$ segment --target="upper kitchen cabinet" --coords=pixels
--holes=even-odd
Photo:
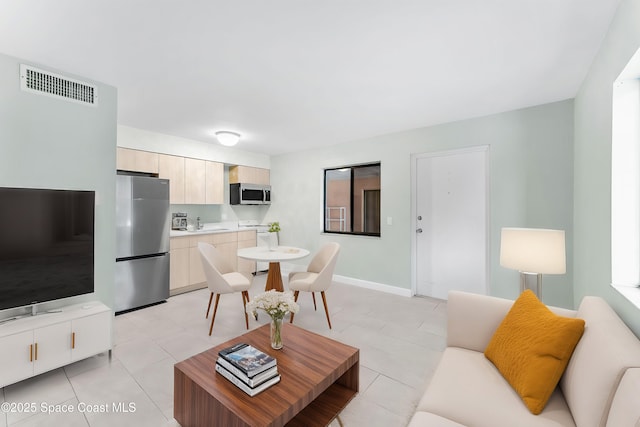
[[[159,178],[170,179],[170,204],[224,204],[224,164],[207,160],[184,157],[117,147],[117,169],[123,170],[158,174]]]
[[[269,169],[251,167],[238,165],[236,166],[231,166],[229,170],[229,183],[245,183],[269,185],[270,183],[270,173]]]
[[[185,204],[205,204],[206,200],[206,161],[197,159],[185,158]]]
[[[158,153],[144,151],[117,147],[117,169],[122,170],[157,174],[158,172],[159,164]]]
[[[224,163],[206,161],[205,186],[206,191],[205,196],[205,200],[206,204],[224,204]]]
[[[185,204],[185,158],[178,156],[159,154],[158,159],[159,169],[158,173],[160,178],[170,179],[170,204]]]

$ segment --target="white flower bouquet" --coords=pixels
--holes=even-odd
[[[258,308],[264,311],[273,319],[282,319],[286,313],[297,313],[299,310],[299,306],[294,300],[292,291],[283,292],[279,292],[275,290],[270,290],[254,297],[246,306],[247,313],[251,313],[256,319]]]

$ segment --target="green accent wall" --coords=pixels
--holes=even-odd
[[[411,208],[411,154],[451,150],[484,145],[489,145],[490,213],[490,294],[514,299],[519,294],[519,274],[499,266],[500,229],[507,226],[553,228],[567,230],[568,274],[543,277],[545,303],[573,308],[572,230],[573,226],[573,100],[559,102],[478,118],[390,134],[364,140],[345,143],[314,150],[297,152],[271,157],[272,204],[265,220],[278,219],[282,227],[280,234],[282,244],[302,246],[315,252],[326,241],[338,241],[342,247],[336,270],[336,275],[407,289],[411,288],[412,215]],[[323,168],[380,161],[382,170],[381,203],[381,238],[323,234]],[[392,225],[387,225],[386,217],[392,217]]]
[[[596,295],[604,298],[634,331],[640,337],[640,311],[610,286],[611,278],[611,191],[612,92],[614,81],[640,46],[640,0],[623,0],[620,5],[598,53],[575,99],[574,202],[574,257],[575,299],[576,303],[586,295]]]
[[[113,289],[115,257],[115,176],[117,92],[115,88],[64,72],[0,54],[0,160],[0,186],[92,190],[96,191],[95,232],[95,288],[97,298],[109,306],[113,307],[114,295]],[[87,106],[51,97],[21,91],[19,69],[21,62],[69,77],[97,85],[99,99],[97,107]],[[28,223],[21,223],[20,218],[16,218],[16,227],[29,227]],[[75,298],[72,302],[88,298]]]

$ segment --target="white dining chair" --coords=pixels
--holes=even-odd
[[[320,292],[322,297],[324,308],[330,330],[332,327],[327,305],[325,292],[331,284],[338,254],[340,249],[340,244],[333,242],[326,244],[316,253],[308,266],[306,271],[302,272],[291,272],[289,275],[289,282],[288,286],[290,290],[294,291],[294,300],[297,302],[300,291],[311,292],[314,304],[314,310],[316,307],[315,292]],[[292,313],[290,319],[290,323],[292,323],[295,315]]]
[[[248,290],[251,286],[251,281],[244,275],[236,271],[231,265],[223,256],[220,251],[210,244],[202,242],[198,242],[198,248],[200,253],[208,287],[211,292],[207,309],[206,318],[208,317],[214,294],[216,298],[209,331],[209,335],[211,335],[221,294],[240,292],[242,296],[246,328],[248,329],[248,315],[246,312],[246,303],[249,302],[249,295]]]

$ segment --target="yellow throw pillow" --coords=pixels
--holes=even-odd
[[[584,320],[559,316],[551,312],[534,294],[531,290],[525,290],[515,302],[494,334],[484,353],[486,358],[490,360],[518,394],[532,413],[538,415],[544,408],[562,375],[574,350],[584,331]]]

